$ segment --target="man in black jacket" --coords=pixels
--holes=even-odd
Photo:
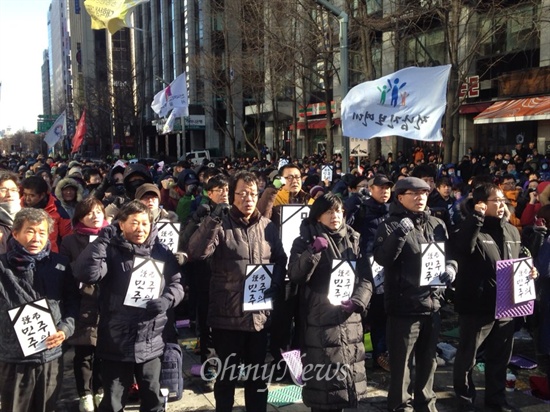
[[[34,410],[53,411],[61,388],[63,372],[62,342],[73,334],[75,319],[79,311],[78,291],[72,277],[70,265],[66,257],[50,252],[49,234],[53,226],[53,221],[43,209],[25,208],[16,214],[12,230],[12,236],[8,241],[6,254],[0,256],[0,339],[0,394],[3,411],[27,411]],[[46,310],[38,310],[26,320],[22,319],[26,326],[25,341],[18,340],[14,327],[8,311],[39,300],[46,300],[48,305]],[[31,320],[51,316],[45,312],[50,313],[57,331],[41,340],[41,322]],[[24,356],[23,345],[39,345],[45,343],[44,350]]]
[[[439,311],[442,295],[439,287],[420,286],[423,260],[422,255],[422,245],[447,241],[447,232],[444,222],[430,215],[426,207],[430,185],[423,180],[412,176],[398,181],[395,186],[395,199],[390,208],[389,217],[379,226],[374,246],[374,260],[384,267],[384,281],[385,305],[388,318],[387,323],[387,342],[390,358],[391,377],[387,403],[389,411],[435,411],[436,394],[433,390],[434,373],[437,365],[436,358],[436,346],[440,328],[440,316]],[[444,274],[438,275],[441,282],[451,282],[456,272],[456,263],[447,261]],[[416,362],[416,374],[414,386],[411,383],[411,375],[412,355]]]
[[[500,260],[515,259],[519,257],[520,249],[520,237],[518,231],[507,219],[509,213],[506,206],[507,200],[502,190],[494,184],[483,184],[473,190],[472,197],[464,206],[467,216],[460,226],[453,243],[460,269],[456,282],[455,309],[459,314],[460,340],[454,364],[453,378],[454,388],[461,410],[473,412],[476,392],[472,376],[478,348],[485,342],[485,410],[498,411],[510,411],[515,409],[507,404],[505,396],[505,383],[507,366],[512,353],[514,326],[512,318],[495,319],[496,293],[496,262]]]

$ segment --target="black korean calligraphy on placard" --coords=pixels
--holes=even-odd
[[[134,265],[124,302],[124,306],[130,306],[144,308],[149,300],[156,299],[160,296],[162,283],[162,277],[164,266],[164,262],[152,259],[135,256]]]
[[[328,301],[334,305],[340,305],[342,301],[350,298],[353,292],[355,285],[356,273],[355,275],[356,262],[337,259],[334,259],[332,263],[332,269],[329,284]]]
[[[45,338],[57,332],[55,324],[48,303],[46,299],[41,299],[10,309],[8,312],[21,349],[25,357],[46,350]]]
[[[513,282],[514,304],[530,301],[536,299],[535,282],[531,277],[531,273],[533,266],[532,258],[526,258],[524,259],[519,259],[514,261],[513,266]]]
[[[433,242],[429,243],[421,243],[421,263],[420,286],[444,286],[445,284],[441,281],[439,277],[445,270],[445,261],[446,263],[445,255],[444,242]]]
[[[264,293],[271,285],[273,269],[273,264],[258,265],[247,265],[246,270],[246,278],[244,283],[243,304],[243,311],[272,310],[273,306],[271,298],[264,299]]]
[[[157,225],[158,229],[158,237],[161,243],[165,244],[173,253],[177,253],[178,249],[179,236],[181,228],[181,223],[174,223],[164,220],[160,220]]]

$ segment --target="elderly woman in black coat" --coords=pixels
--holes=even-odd
[[[101,294],[96,354],[101,358],[104,395],[97,411],[119,411],[124,409],[129,389],[135,378],[138,384],[141,402],[140,411],[163,412],[163,400],[160,395],[160,380],[161,359],[165,344],[163,332],[168,320],[167,311],[181,302],[183,295],[179,266],[172,252],[159,241],[149,208],[138,201],[130,201],[121,208],[116,222],[102,230],[96,240],[85,248],[74,265],[74,276],[82,282],[89,284],[99,283]]]
[[[366,397],[367,386],[364,360],[363,331],[361,321],[361,313],[365,311],[372,294],[372,277],[368,260],[360,261],[359,234],[345,224],[343,204],[340,198],[330,193],[317,198],[311,207],[309,217],[303,221],[300,230],[300,237],[294,241],[291,251],[288,272],[290,280],[300,285],[300,308],[301,317],[300,339],[302,354],[304,388],[302,393],[304,403],[314,411],[340,411],[344,408],[356,408],[359,401]],[[336,300],[334,294],[329,295],[334,260],[356,263],[349,296]]]

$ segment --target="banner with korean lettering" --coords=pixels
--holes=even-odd
[[[447,86],[451,65],[423,68],[413,67],[406,68],[373,81],[364,82],[352,88],[342,101],[341,110],[342,127],[344,136],[366,139],[377,137],[398,135],[407,138],[426,141],[442,141],[441,120],[446,108],[446,98]]]
[[[110,34],[114,34],[121,29],[125,27],[131,27],[131,21],[130,17],[135,8],[142,3],[148,2],[150,0],[85,0],[84,5],[91,18],[91,28],[94,30],[107,29]]]

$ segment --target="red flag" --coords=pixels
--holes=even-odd
[[[74,135],[72,141],[72,149],[71,154],[74,153],[78,152],[79,149],[83,141],[86,134],[86,124],[85,120],[86,116],[85,113],[85,109],[79,121]]]

